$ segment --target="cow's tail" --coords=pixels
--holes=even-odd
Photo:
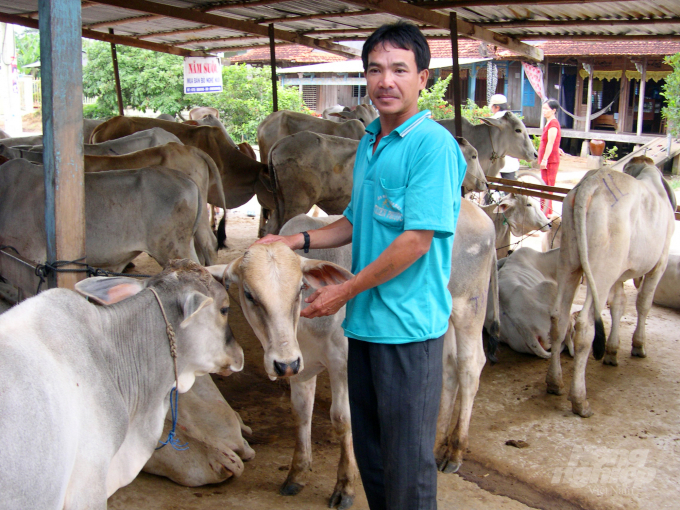
[[[606,338],[601,313],[600,302],[594,277],[593,276],[588,257],[588,244],[586,231],[588,206],[592,197],[592,192],[590,187],[583,187],[576,194],[573,211],[574,225],[576,236],[577,247],[581,266],[585,274],[590,292],[590,296],[592,303],[595,327],[595,334],[593,342],[593,355],[596,360],[602,359],[605,352],[605,342]],[[584,305],[585,310],[588,304],[587,299]]]
[[[496,251],[491,249],[493,255],[491,265],[492,263],[489,287],[488,298],[492,300],[493,319],[488,334],[488,339],[486,347],[486,356],[490,363],[498,363],[496,355],[498,349],[500,332],[499,303],[498,269]]]
[[[209,167],[210,176],[210,180],[215,186],[217,190],[219,203],[218,206],[222,208],[224,212],[223,216],[219,223],[217,231],[217,249],[226,248],[226,215],[227,217],[226,200],[221,175],[214,161],[208,154],[201,150],[197,149],[203,159]]]
[[[276,206],[276,218],[270,218],[269,221],[276,221],[275,229],[270,229],[269,233],[276,234],[280,231],[284,217],[285,205],[284,197],[280,185],[275,167],[273,163],[272,155],[278,144],[277,142],[269,151],[268,158],[268,164],[270,183]]]

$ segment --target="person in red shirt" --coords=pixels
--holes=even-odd
[[[561,131],[559,122],[556,118],[556,114],[559,107],[558,100],[550,99],[542,105],[542,113],[546,121],[542,135],[538,154],[542,178],[547,185],[554,187],[559,166]],[[552,215],[552,200],[541,199],[541,208],[547,217]]]

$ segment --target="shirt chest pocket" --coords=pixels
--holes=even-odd
[[[375,190],[375,195],[373,213],[373,218],[380,223],[388,227],[398,229],[402,229],[404,224],[404,203],[406,186],[402,186],[397,188],[389,188],[385,186],[385,180],[381,177],[379,184]]]

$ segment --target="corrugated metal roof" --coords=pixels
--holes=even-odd
[[[426,1],[409,0],[408,3],[444,14],[455,11],[460,19],[499,33],[519,38],[562,38],[572,40],[576,37],[619,36],[624,40],[638,36],[680,38],[680,0],[593,1],[576,3],[572,0],[555,0],[552,4],[511,3],[490,4],[489,0]],[[366,38],[367,32],[383,24],[398,19],[395,15],[377,11],[380,7],[369,3],[359,4],[335,0],[230,0],[221,2],[201,0],[152,0],[156,4],[176,7],[258,24],[263,27],[273,20],[276,29],[328,42]],[[110,27],[119,35],[181,48],[206,51],[268,45],[268,39],[263,34],[255,35],[245,30],[210,27],[203,23],[151,14],[134,9],[140,2],[119,0],[115,7],[105,0],[85,0],[82,7],[83,26],[107,34]],[[38,10],[38,0],[0,0],[0,13],[15,15],[34,13]],[[440,27],[427,28],[423,23],[423,32],[429,36],[446,36],[448,32]]]

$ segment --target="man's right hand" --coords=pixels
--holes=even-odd
[[[301,233],[288,236],[284,236],[276,235],[269,234],[262,238],[257,240],[252,244],[270,244],[276,242],[282,242],[287,245],[290,249],[295,250],[302,249],[304,245],[304,238]]]

